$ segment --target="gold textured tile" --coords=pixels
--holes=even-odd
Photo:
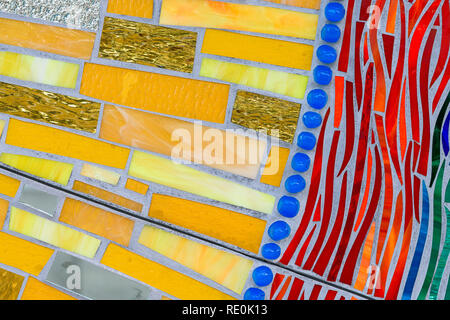
[[[29,119],[35,120],[69,128],[95,133],[96,131],[100,108],[100,103],[98,103],[87,100],[35,89],[19,86],[17,85],[0,82],[0,112]]]
[[[156,67],[169,69],[182,72],[192,72],[194,63],[197,33],[189,31],[158,26],[148,24],[109,17],[105,17],[99,52],[99,57],[126,62],[135,63]]]
[[[24,281],[24,277],[13,273],[1,268],[0,269],[0,300],[16,300],[18,297],[23,281]]]
[[[267,130],[267,133],[289,143],[293,142],[301,107],[300,104],[262,95],[244,91],[238,91],[235,102],[232,115],[232,122],[239,125],[258,131]]]

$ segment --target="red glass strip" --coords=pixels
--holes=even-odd
[[[439,56],[431,82],[430,86],[432,86],[436,81],[442,73],[444,69],[446,61],[449,55],[450,45],[450,19],[447,18],[450,16],[450,5],[448,1],[444,1],[442,8],[441,16],[446,18],[442,19],[442,23],[440,45],[440,52]],[[436,20],[436,22],[439,22],[439,15]]]
[[[313,220],[313,222],[317,222],[321,220],[321,195],[320,195],[316,205],[316,209],[314,213]]]
[[[317,225],[318,224],[314,225],[312,230],[311,230],[302,247],[299,253],[295,262],[295,264],[301,267],[302,262],[307,249],[315,232]]]
[[[298,300],[298,298],[303,287],[304,281],[297,278],[295,278],[291,289],[289,294],[287,300]]]
[[[339,60],[338,65],[338,71],[347,72],[348,68],[349,54],[350,47],[352,26],[352,22],[354,7],[355,0],[348,0],[347,11],[345,27]]]
[[[391,77],[392,67],[393,50],[394,46],[395,38],[393,35],[386,34],[382,34],[383,43],[386,61],[389,77]]]
[[[275,293],[281,284],[285,276],[278,273],[274,276],[274,281],[273,279],[270,295],[270,299],[272,299]]]
[[[315,285],[314,286],[310,295],[309,300],[318,300],[318,298],[322,289],[322,286],[317,284]]]
[[[348,164],[350,160],[353,153],[354,146],[355,142],[355,130],[354,111],[353,88],[353,83],[348,81],[346,83],[346,126],[345,147],[344,156],[342,162],[339,172],[338,176],[340,176]]]
[[[333,290],[328,290],[327,294],[326,295],[324,300],[335,300],[336,294],[337,296],[337,291]]]
[[[356,22],[356,31],[355,35],[356,39],[355,44],[354,69],[355,85],[356,99],[358,110],[359,111],[361,106],[361,102],[363,94],[363,88],[362,77],[360,55],[360,45],[362,34],[364,29],[365,23],[361,22]],[[366,51],[367,41],[367,35],[366,33],[364,48],[364,52]],[[365,66],[366,60],[365,58],[364,64]]]

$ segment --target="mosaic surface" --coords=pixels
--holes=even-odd
[[[450,300],[450,183],[449,179],[450,77],[450,0],[223,0],[120,0],[76,1],[54,0],[26,1],[0,0],[0,227],[0,300],[197,300],[372,300]]]

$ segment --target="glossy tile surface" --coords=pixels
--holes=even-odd
[[[59,197],[55,195],[45,191],[37,189],[28,185],[24,185],[19,200],[21,203],[46,214],[53,217],[56,212],[59,201]]]

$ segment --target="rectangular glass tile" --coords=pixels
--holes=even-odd
[[[127,62],[140,64],[183,72],[192,73],[195,56],[197,33],[183,30],[164,27],[109,17],[105,17],[99,51],[99,58],[103,58]]]
[[[145,195],[147,192],[149,188],[149,186],[141,182],[137,181],[133,179],[128,178],[125,187],[127,189],[133,191],[140,194]]]
[[[271,214],[275,203],[275,197],[269,194],[264,193],[229,180],[206,173],[161,157],[138,151],[134,151],[129,170],[129,175],[133,177],[149,181],[187,192],[199,195],[204,197],[268,214]]]
[[[94,133],[96,132],[97,125],[101,104],[87,100],[68,96],[51,92],[0,82],[0,112],[15,116],[26,118],[78,130]]]
[[[166,231],[150,226],[145,226],[142,231],[138,241],[141,244],[181,264],[239,294],[241,294],[250,272],[253,265],[253,261],[239,256],[235,254],[221,250],[187,239]]]
[[[303,38],[314,40],[316,35],[316,31],[318,22],[318,15],[275,8],[259,6],[207,0],[163,0],[161,10],[160,23],[167,25],[176,25],[237,30]]]
[[[19,147],[58,155],[95,163],[102,165],[109,166],[121,169],[124,169],[128,160],[129,150],[124,148],[91,138],[47,126],[11,119],[9,123],[8,133],[6,139],[6,144],[13,145]]]
[[[3,51],[0,54],[0,75],[11,77],[21,80],[34,82],[49,85],[74,89],[76,84],[79,68],[78,64],[51,59],[11,52]]]
[[[51,216],[54,216],[59,202],[59,197],[55,195],[32,187],[28,185],[25,185],[20,196],[19,201],[24,204],[30,207],[40,211]]]
[[[2,31],[0,34],[0,43],[32,49],[43,51],[81,59],[90,60],[95,40],[96,34],[94,33],[71,29],[15,20],[0,18],[0,28]]]
[[[272,146],[265,166],[263,172],[261,176],[261,183],[268,184],[276,187],[280,187],[283,176],[288,159],[290,153],[290,149],[277,146]]]
[[[30,276],[27,281],[23,292],[20,300],[52,300],[50,301],[59,300],[76,300],[76,299],[67,294],[44,283]]]
[[[310,70],[314,51],[314,47],[310,45],[249,35],[242,34],[220,30],[208,29],[205,32],[202,48],[202,53],[223,56],[275,65],[306,70]]]
[[[308,80],[307,76],[285,72],[250,66],[212,59],[207,58],[203,58],[201,66],[200,75],[201,76],[238,84],[250,87],[272,92],[300,99],[304,98],[305,93]]]
[[[43,218],[12,206],[10,217],[9,230],[16,232],[64,249],[90,258],[94,257],[99,247],[101,242],[100,240],[65,226]]]
[[[117,185],[120,179],[120,174],[117,173],[109,170],[88,164],[84,163],[82,167],[80,174],[85,177],[86,177],[107,183],[113,185]]]
[[[20,181],[11,177],[1,174],[0,175],[0,193],[7,196],[14,198],[20,186]],[[1,162],[1,158],[0,156],[0,160]]]
[[[0,12],[3,12],[20,15],[65,25],[73,29],[85,29],[93,31],[97,31],[99,23],[100,4],[100,0],[20,0],[0,0]]]
[[[160,113],[182,117],[220,123],[224,123],[228,101],[229,85],[146,72],[87,63],[84,67],[80,93],[84,95],[114,103]]]
[[[5,221],[9,206],[9,202],[7,200],[1,199],[0,200],[0,230],[1,230],[4,224],[4,220]]]
[[[315,9],[317,10],[320,9],[321,0],[265,0],[265,1],[286,5],[295,6],[304,8]]]
[[[153,0],[109,0],[108,3],[107,12],[116,14],[133,16],[138,17],[152,19],[153,15]]]
[[[244,91],[238,91],[236,97],[232,114],[231,122],[244,127],[258,131],[264,131],[270,135],[278,138],[289,143],[293,142],[297,126],[299,116],[301,108],[300,104],[258,94]]]
[[[130,279],[124,277],[86,261],[62,252],[57,252],[54,260],[47,276],[46,281],[90,299],[97,300],[147,300],[150,294],[150,288]],[[67,287],[68,279],[70,275],[69,268],[78,270],[81,276],[79,288],[75,288]]]
[[[25,277],[16,274],[4,269],[0,268],[0,300],[17,300],[19,294]]]

